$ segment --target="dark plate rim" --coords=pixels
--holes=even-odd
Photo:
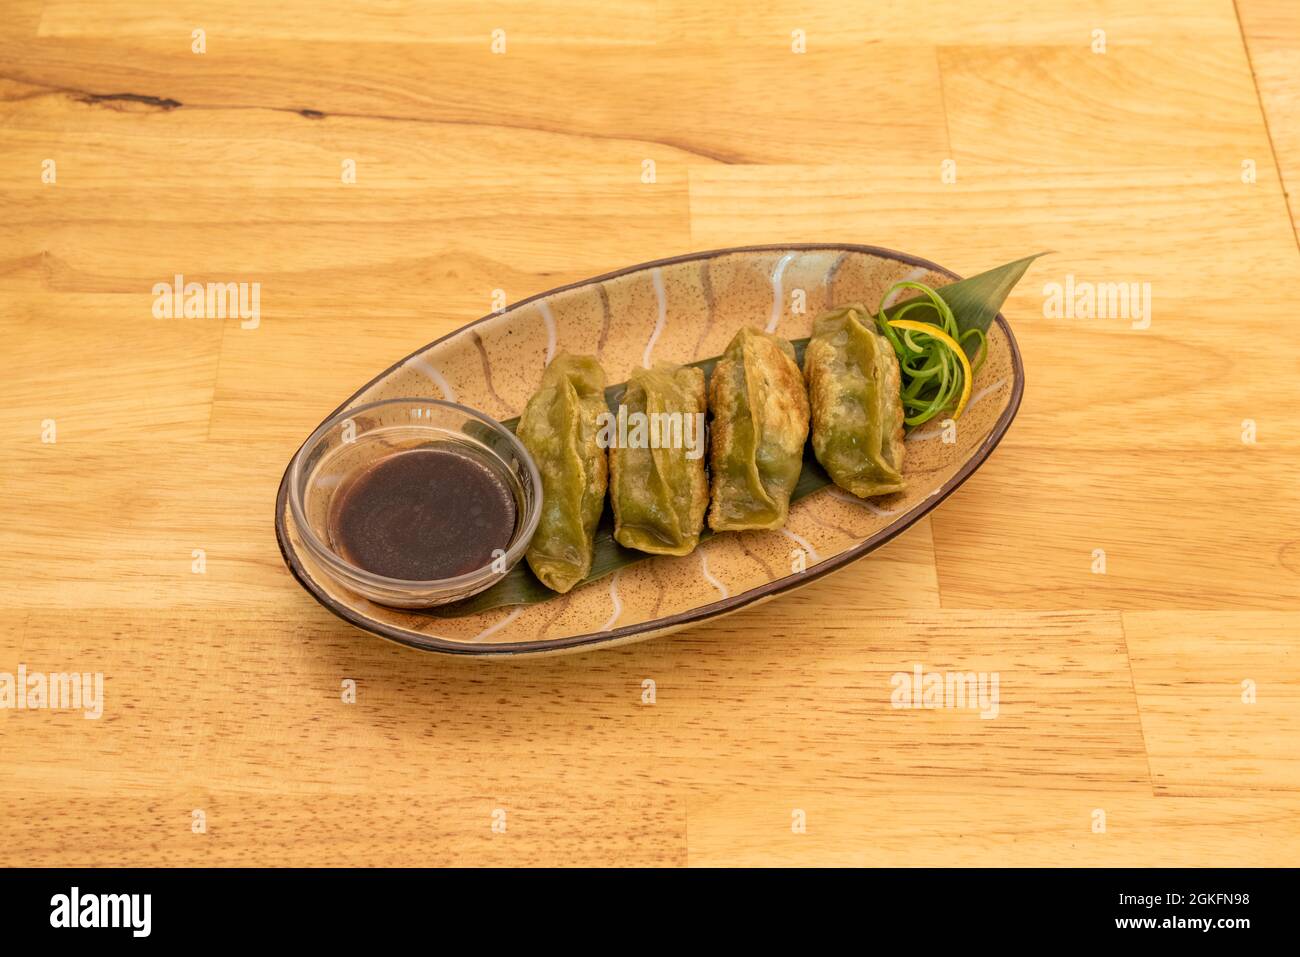
[[[1019,410],[1024,390],[1024,369],[1017,341],[1001,311],[995,317],[1007,338],[1011,352],[1013,379],[1011,399],[984,442],[946,483],[922,504],[853,547],[799,575],[789,575],[741,593],[681,613],[609,630],[560,638],[477,645],[435,637],[413,637],[402,630],[371,619],[336,601],[317,587],[289,543],[285,524],[289,469],[287,465],[276,496],[275,531],[282,558],[297,581],[318,603],[350,625],[408,647],[423,651],[478,657],[524,655],[606,645],[641,633],[672,629],[708,620],[812,582],[872,552],[906,530],[940,504],[969,478],[1000,443]],[[833,243],[795,243],[728,247],[647,261],[544,291],[509,305],[508,312],[549,296],[648,269],[735,254],[782,251],[838,251],[867,254],[938,272],[956,281],[964,277],[924,258],[873,245]],[[337,414],[368,389],[419,354],[486,321],[498,318],[505,312],[492,312],[416,349],[368,381],[320,421]]]

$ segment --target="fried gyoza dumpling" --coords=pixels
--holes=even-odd
[[[877,332],[871,314],[862,305],[849,305],[817,317],[805,354],[804,373],[808,383],[812,417],[812,441],[815,455],[837,486],[863,498],[898,492],[906,488],[902,472],[904,453],[904,414],[901,399],[901,373],[896,355],[888,340]]]
[[[568,592],[589,573],[592,561],[594,533],[603,509],[608,474],[606,450],[597,442],[601,415],[609,412],[603,395],[607,377],[595,357],[559,354],[545,370],[539,390],[530,398],[518,424],[517,435],[533,457],[542,479],[542,502],[539,523],[526,554],[527,562],[544,585],[560,593]]]
[[[794,348],[786,339],[744,327],[736,334],[713,371],[709,387],[709,403],[712,416],[710,444],[712,503],[708,518],[712,530],[780,529],[787,519],[790,495],[801,473],[803,452],[809,429],[809,404],[803,377],[796,362]]]
[[[703,421],[706,404],[704,375],[701,369],[660,363],[651,369],[638,369],[629,378],[621,401],[620,422],[626,417],[627,435],[610,444],[610,491],[615,523],[615,539],[622,545],[655,554],[686,555],[696,548],[708,499],[707,480],[705,474]]]

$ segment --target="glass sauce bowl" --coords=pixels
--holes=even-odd
[[[499,581],[523,556],[536,529],[541,511],[541,480],[534,461],[515,435],[488,415],[455,403],[428,399],[388,399],[342,410],[325,421],[309,438],[290,463],[288,495],[291,513],[303,542],[328,576],[351,591],[386,605],[409,608],[431,607],[469,597]],[[472,457],[490,471],[512,495],[515,506],[514,530],[503,553],[481,567],[454,577],[419,581],[393,578],[371,572],[346,559],[340,543],[334,540],[331,520],[341,496],[346,495],[352,483],[382,459],[404,451],[438,449]]]

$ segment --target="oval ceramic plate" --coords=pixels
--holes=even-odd
[[[800,587],[869,553],[914,523],[965,481],[997,445],[1019,408],[1024,373],[1015,340],[1002,314],[989,329],[988,357],[980,369],[955,444],[941,442],[938,427],[921,427],[907,437],[907,492],[866,502],[830,486],[793,503],[785,530],[720,534],[707,539],[689,557],[651,557],[549,601],[452,618],[381,606],[355,595],[326,578],[301,543],[287,506],[287,472],[277,496],[276,530],[285,561],[297,579],[323,606],[359,628],[419,649],[473,655],[541,654],[621,644],[667,633]],[[892,283],[906,278],[940,286],[960,278],[933,263],[882,248],[851,245],[794,245],[735,248],[694,254],[639,265],[535,296],[451,333],[392,366],[346,401],[340,409],[397,396],[444,398],[475,407],[500,420],[517,416],[538,384],[547,362],[560,351],[597,354],[611,382],[623,382],[632,370],[658,359],[682,363],[721,354],[739,327],[756,324],[792,340],[809,335],[813,318],[833,305],[859,301],[874,305]],[[807,570],[791,574],[789,553],[796,546],[806,551]],[[803,290],[805,309],[793,311],[794,290]]]

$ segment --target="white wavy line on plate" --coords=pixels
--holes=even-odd
[[[729,597],[729,592],[725,585],[710,573],[705,552],[701,549],[698,553],[699,554],[702,573],[704,577],[712,586],[718,590],[724,599]]]
[[[480,641],[484,639],[509,625],[521,615],[525,611],[525,606],[520,606],[510,613],[507,617],[483,630],[471,639],[471,641]]]
[[[802,547],[815,562],[819,562],[821,559],[815,548],[811,544],[808,540],[786,528],[781,529],[782,534]]]
[[[979,391],[968,401],[966,408],[968,410],[988,395],[1001,387],[1006,381],[1005,377]]]
[[[547,348],[545,364],[549,365],[555,356],[557,341],[556,324],[549,306],[545,301],[539,301],[538,307],[547,331]]]
[[[987,396],[998,389],[1006,382],[1005,377],[979,391],[968,402],[964,411],[968,411]],[[942,428],[923,432],[915,432],[907,437],[907,442],[918,441],[928,441],[941,435],[943,430]]]
[[[439,370],[421,357],[412,358],[406,366],[425,375],[437,386],[442,393],[442,397],[448,401],[457,402],[457,396],[455,391]]]
[[[609,589],[610,598],[613,606],[613,610],[609,618],[602,627],[600,631],[608,631],[612,629],[623,611],[623,606],[618,594],[617,585],[621,569],[615,572],[611,578]]]
[[[921,280],[929,271],[926,267],[915,267],[906,274],[901,281],[907,281],[916,282]],[[913,290],[900,289],[896,289],[888,295],[881,305],[882,309],[893,305],[896,300],[905,292],[909,292]]]
[[[642,364],[644,368],[650,368],[652,351],[659,337],[666,325],[666,295],[663,283],[662,271],[660,267],[652,269],[652,280],[657,299],[658,311],[656,324],[644,351]]]
[[[867,500],[862,499],[834,486],[828,486],[828,490],[832,496],[847,502],[865,507],[875,515],[885,517],[903,513],[906,509],[886,510]]]
[[[775,331],[784,313],[782,276],[789,263],[796,254],[792,252],[784,255],[780,258],[774,268],[772,276],[773,296],[773,303],[771,315],[765,331],[771,334]]]

